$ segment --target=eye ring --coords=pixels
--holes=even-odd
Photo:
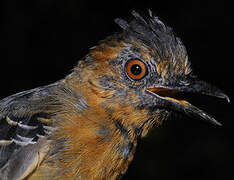
[[[145,64],[145,63],[138,59],[132,59],[128,61],[125,66],[125,70],[127,74],[131,79],[136,80],[140,80],[144,78],[147,74],[148,70],[147,72],[147,68]]]

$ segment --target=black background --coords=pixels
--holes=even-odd
[[[117,17],[128,18],[132,9],[144,11],[148,8],[152,9],[165,22],[174,28],[175,32],[180,36],[186,47],[195,72],[202,79],[214,84],[227,93],[232,101],[233,83],[233,27],[232,4],[225,1],[171,1],[167,0],[161,1],[136,1],[132,0],[124,1],[59,0],[32,0],[28,1],[10,0],[0,0],[0,7],[0,93],[0,99],[14,93],[51,83],[64,77],[76,64],[78,59],[84,56],[90,47],[94,46],[98,41],[120,29],[112,20]],[[218,127],[202,121],[179,115],[173,115],[171,119],[150,133],[148,137],[142,140],[139,145],[134,159],[124,179],[158,179],[162,180],[177,179],[233,179],[234,157],[232,103],[227,104],[223,101],[205,97],[205,101],[199,98],[195,98],[193,104],[197,105],[215,116],[224,126]]]

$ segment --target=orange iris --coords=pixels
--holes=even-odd
[[[128,61],[125,68],[128,75],[128,76],[134,80],[139,80],[143,78],[147,73],[147,68],[145,64],[140,60],[136,59],[133,59]]]

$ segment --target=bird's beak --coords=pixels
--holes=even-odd
[[[222,92],[222,91],[215,87],[203,81],[198,80],[193,78],[193,79],[188,80],[186,84],[177,86],[161,86],[155,85],[146,89],[146,93],[147,93],[157,98],[157,100],[159,107],[181,112],[184,112],[189,115],[195,116],[199,116],[208,121],[216,125],[220,125],[222,124],[217,121],[211,116],[202,110],[194,106],[180,96],[180,94],[185,93],[197,93],[216,97],[226,99],[229,103],[230,101],[229,97]]]

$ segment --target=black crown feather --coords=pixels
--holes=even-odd
[[[180,39],[176,36],[171,27],[167,26],[156,16],[154,16],[151,10],[148,10],[149,14],[148,16],[143,17],[138,13],[136,11],[132,11],[132,15],[134,16],[134,19],[129,22],[119,18],[115,19],[115,22],[122,28],[124,32],[128,37],[135,38],[143,42],[149,46],[156,49],[157,53],[161,59],[170,59],[185,58],[187,57],[187,53],[185,47]]]

